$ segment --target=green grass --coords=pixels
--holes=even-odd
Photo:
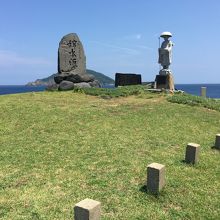
[[[220,198],[220,169],[219,151],[211,149],[214,143],[216,133],[220,133],[220,112],[214,111],[198,106],[191,107],[168,102],[165,95],[146,93],[139,93],[135,96],[107,99],[78,93],[70,92],[50,92],[34,93],[0,96],[0,193],[0,219],[73,219],[73,205],[86,198],[96,199],[102,203],[102,219],[136,219],[140,220],[147,219],[219,219],[220,208],[219,204]],[[146,178],[146,168],[152,161],[166,165],[166,186],[158,197],[146,193],[144,189]],[[194,166],[183,163],[185,148],[188,142],[194,142],[201,145],[201,152],[199,163]]]
[[[220,111],[220,99],[206,98],[198,96],[196,96],[188,94],[175,94],[177,95],[170,96],[168,97],[168,101],[175,103],[184,104],[192,106],[199,106],[204,107],[206,108],[215,110]]]

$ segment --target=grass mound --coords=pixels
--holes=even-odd
[[[214,143],[215,135],[220,130],[220,112],[207,110],[199,107],[195,108],[168,102],[164,96],[148,93],[143,95],[107,99],[71,92],[49,92],[8,95],[0,97],[0,212],[0,219],[73,219],[73,205],[87,197],[102,202],[102,220],[123,219],[219,219],[220,183],[220,175],[219,171],[220,163],[218,151],[211,149]],[[166,165],[166,185],[159,197],[147,194],[144,188],[146,180],[146,168],[152,161]],[[201,152],[198,165],[194,166],[183,163],[185,148],[188,142],[194,142],[201,145]]]

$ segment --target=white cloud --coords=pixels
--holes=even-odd
[[[42,58],[28,57],[23,56],[13,51],[5,50],[0,50],[0,66],[5,66],[3,67],[10,66],[8,67],[15,65],[51,65],[51,62]]]
[[[141,34],[136,34],[136,36],[135,36],[137,40],[140,40],[142,36]]]
[[[110,44],[104,43],[97,41],[91,41],[89,42],[94,43],[102,46],[111,48],[123,51],[127,53],[127,54],[134,55],[139,55],[139,51],[137,50],[125,47],[122,47]]]
[[[134,34],[125,36],[124,38],[130,40],[140,40],[142,38],[142,34],[138,33],[139,34]]]
[[[142,49],[147,50],[153,51],[154,49],[150,47],[142,45],[137,45],[137,47]]]

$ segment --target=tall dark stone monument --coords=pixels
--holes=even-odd
[[[91,87],[100,87],[99,81],[95,80],[95,79],[93,75],[89,74],[86,73],[86,57],[84,51],[83,46],[78,36],[74,33],[70,33],[70,34],[65,35],[61,40],[59,44],[58,55],[58,75],[54,77],[55,82],[59,85],[59,89],[62,90],[69,90],[74,88],[75,87],[79,88],[86,87],[86,88]]]
[[[86,74],[86,56],[85,56],[83,47],[81,42],[76,34],[71,33],[67,35],[62,38],[59,44],[58,55],[58,71],[59,73]]]

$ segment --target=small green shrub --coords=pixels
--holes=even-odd
[[[132,95],[138,95],[148,93],[147,89],[149,87],[141,85],[136,85],[134,86],[126,86],[114,88],[88,88],[78,89],[74,89],[74,92],[78,92],[82,93],[82,92],[89,95],[102,97],[103,98],[111,98],[124,97]]]

